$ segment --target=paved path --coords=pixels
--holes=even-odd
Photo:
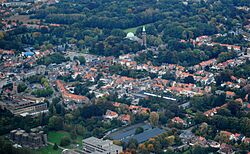
[[[75,152],[81,154],[79,153],[84,153],[82,150],[78,149],[68,149],[58,145],[58,148],[62,150],[71,150]],[[50,142],[46,142],[49,144],[53,146],[54,146],[54,143]]]
[[[63,150],[67,149],[58,145],[58,148]],[[50,142],[46,142],[49,144],[53,146],[54,146],[55,143]]]

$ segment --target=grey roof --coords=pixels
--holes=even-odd
[[[136,128],[141,127],[145,130],[151,129],[152,128],[149,124],[142,123],[134,125],[124,128],[123,129],[110,134],[111,135],[107,136],[114,140],[123,140],[128,137],[133,136],[135,134]]]
[[[159,128],[153,128],[155,129],[151,129],[139,134],[132,136],[134,137],[128,138],[127,138],[124,140],[123,141],[127,143],[131,138],[136,139],[138,143],[142,143],[153,137],[154,137],[163,133],[167,131],[164,130]]]
[[[90,137],[88,138],[83,140],[83,144],[86,143],[93,145],[96,147],[97,147],[110,152],[113,151],[120,149],[122,149],[122,147],[114,144],[113,143],[111,140],[105,140],[99,139],[95,137]]]
[[[165,132],[165,130],[158,128],[152,128],[152,126],[148,124],[144,123],[140,123],[140,124],[133,125],[128,127],[126,127],[107,136],[114,140],[119,140],[125,142],[127,142],[132,138],[136,139],[138,142],[139,143],[145,142],[146,141],[151,138],[156,136]],[[142,127],[144,130],[144,132],[139,134],[135,135],[136,128],[139,128],[137,127]]]
[[[182,132],[179,136],[180,138],[189,139],[193,138],[195,136],[192,132],[188,130],[186,130],[182,131]]]
[[[112,144],[112,141],[108,140],[104,140],[93,137],[89,137],[89,138],[83,140],[83,142],[86,142],[90,144],[100,145],[104,146],[102,145],[107,145]]]

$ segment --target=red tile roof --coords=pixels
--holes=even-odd
[[[56,81],[58,88],[59,88],[61,92],[63,97],[67,99],[71,99],[75,101],[88,101],[89,99],[85,96],[77,95],[69,93],[68,92],[65,88],[63,84],[60,80],[58,80]]]

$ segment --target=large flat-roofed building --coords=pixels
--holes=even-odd
[[[93,137],[89,137],[91,138],[84,139],[83,142],[83,150],[85,154],[118,154],[122,152],[123,151],[121,146],[116,145],[110,140],[104,140]]]
[[[33,115],[37,114],[41,112],[46,112],[48,111],[47,107],[47,103],[43,101],[46,99],[44,98],[39,98],[28,96],[20,96],[22,97],[17,97],[10,101],[6,101],[0,102],[0,104],[1,108],[5,108],[9,110],[11,112],[16,115],[26,116],[27,115]]]

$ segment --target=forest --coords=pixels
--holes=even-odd
[[[213,50],[214,54],[207,52],[205,47],[195,47],[188,41],[202,35],[225,34],[229,31],[235,29],[239,23],[246,23],[250,15],[247,11],[236,9],[237,6],[249,5],[248,0],[223,0],[217,1],[213,0],[196,2],[192,1],[185,3],[181,0],[174,1],[170,0],[151,1],[147,0],[143,1],[139,0],[132,1],[128,0],[121,1],[115,0],[74,1],[70,0],[64,0],[52,5],[45,5],[41,8],[29,13],[31,19],[38,19],[48,25],[39,29],[28,29],[22,26],[13,31],[6,33],[4,38],[0,41],[0,45],[7,49],[13,48],[17,50],[22,49],[23,45],[31,45],[37,48],[51,48],[51,45],[60,45],[66,43],[74,44],[78,47],[80,51],[88,51],[94,54],[108,56],[117,56],[128,53],[134,53],[144,48],[138,43],[125,39],[127,29],[132,28],[136,29],[136,36],[141,37],[142,26],[146,24],[147,38],[148,46],[168,45],[162,51],[162,59],[157,59],[155,63],[176,63],[187,66],[199,63],[201,61],[213,58],[217,58],[221,52],[227,52],[227,49],[210,49],[209,51]],[[229,34],[227,38],[223,37],[215,38],[214,40],[221,43],[238,44],[247,44],[243,41],[242,36],[234,37]],[[187,40],[187,43],[180,43],[181,39]],[[50,24],[59,24],[59,26],[50,26]],[[15,43],[10,46],[10,41]]]

